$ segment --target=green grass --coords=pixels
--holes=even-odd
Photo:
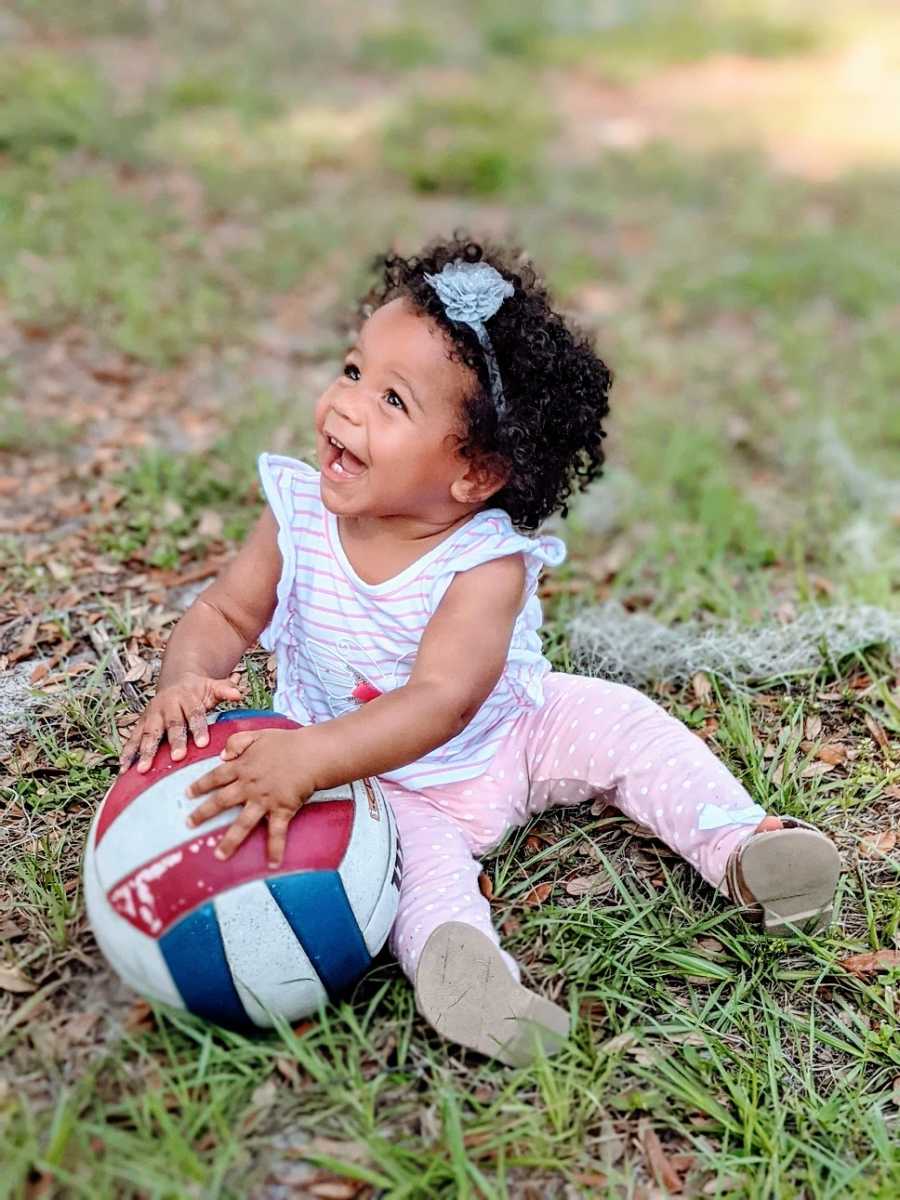
[[[545,649],[557,670],[573,669],[565,624],[581,606],[612,595],[667,622],[735,617],[750,625],[790,603],[870,602],[896,610],[900,355],[895,308],[900,282],[889,248],[900,241],[900,174],[868,169],[816,184],[777,172],[762,151],[735,145],[701,155],[673,138],[573,162],[551,98],[572,66],[615,82],[715,54],[808,55],[833,38],[831,8],[808,17],[791,5],[630,5],[598,31],[596,6],[480,3],[438,27],[433,7],[373,12],[353,1],[323,16],[280,0],[164,5],[19,1],[11,8],[35,34],[0,59],[0,303],[16,362],[0,379],[0,478],[23,480],[0,499],[39,517],[36,530],[0,529],[0,602],[18,623],[0,644],[0,662],[32,625],[70,641],[97,667],[43,697],[32,728],[0,766],[0,969],[17,968],[35,991],[0,994],[0,1197],[243,1197],[360,1188],[359,1197],[634,1196],[655,1187],[641,1142],[648,1126],[681,1165],[686,1194],[750,1200],[891,1200],[899,1191],[897,969],[855,980],[837,964],[847,954],[896,946],[900,925],[897,859],[860,856],[859,838],[894,827],[899,767],[874,742],[867,715],[897,744],[896,665],[876,646],[808,675],[699,699],[689,685],[656,693],[666,708],[699,733],[717,720],[710,746],[760,802],[828,828],[844,854],[838,923],[827,937],[784,944],[761,938],[662,844],[639,835],[615,812],[556,811],[518,832],[484,861],[505,946],[524,964],[531,986],[558,991],[576,1021],[570,1046],[530,1071],[510,1071],[443,1044],[416,1015],[410,987],[386,952],[349,999],[297,1030],[244,1039],[159,1007],[147,1022],[102,962],[87,929],[80,888],[81,853],[92,811],[113,777],[125,704],[86,636],[89,622],[101,620],[122,660],[171,627],[176,600],[163,581],[237,545],[261,506],[254,459],[260,449],[307,453],[309,407],[333,370],[368,257],[392,243],[405,253],[453,225],[507,230],[536,255],[561,303],[584,318],[615,371],[608,472],[567,521],[570,556],[545,601]],[[111,348],[131,358],[132,384],[102,385],[89,371]],[[266,653],[244,660],[249,705],[272,703]],[[107,412],[134,438],[111,468],[99,452]],[[92,512],[56,527],[55,487],[89,499]],[[829,738],[855,754],[828,774],[804,774]],[[159,386],[161,410],[129,421],[130,389]],[[567,878],[604,872],[608,890],[576,899],[565,892]],[[204,450],[190,450],[179,419],[210,412]],[[125,564],[119,577],[91,573],[95,556]],[[110,483],[125,492],[110,512],[93,503]],[[554,885],[543,906],[523,905],[537,883]],[[75,429],[73,398],[96,411]]]
[[[740,0],[713,3],[708,0],[658,0],[618,7],[578,4],[554,7],[527,0],[513,10],[501,0],[490,0],[477,6],[477,16],[485,52],[532,65],[549,63],[586,66],[611,81],[629,84],[667,67],[700,61],[718,54],[735,54],[764,59],[807,53],[819,46],[826,36],[827,23],[817,26],[792,14],[790,7],[782,6],[780,12]]]
[[[418,192],[447,192],[478,196],[508,195],[529,187],[536,179],[544,143],[553,127],[550,118],[517,92],[513,82],[496,75],[495,79],[472,85],[459,93],[436,97],[428,91],[410,96],[384,132],[384,161],[390,170],[402,176]]]

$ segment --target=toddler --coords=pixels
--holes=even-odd
[[[267,506],[237,557],[191,606],[170,636],[156,695],[123,750],[121,765],[146,770],[164,736],[174,760],[185,757],[187,737],[208,744],[206,711],[241,696],[226,677],[256,638],[277,656],[276,707],[304,728],[240,733],[229,738],[220,765],[192,785],[191,795],[206,797],[190,819],[196,825],[229,807],[241,807],[216,852],[227,858],[264,818],[270,864],[280,864],[289,821],[311,793],[366,776],[378,776],[397,822],[404,862],[399,911],[388,943],[414,986],[417,1009],[445,1038],[515,1066],[560,1048],[569,1029],[568,1012],[522,985],[517,962],[501,947],[478,883],[481,856],[549,805],[576,805],[602,795],[685,857],[707,879],[772,933],[827,924],[838,871],[837,851],[824,835],[798,820],[768,816],[697,737],[643,694],[611,681],[552,672],[541,651],[538,575],[564,559],[563,542],[534,531],[600,472],[611,375],[584,335],[559,316],[530,264],[456,234],[407,259],[390,253],[379,260],[380,280],[362,303],[359,336],[314,409],[319,471],[297,460],[264,453],[258,463]]]

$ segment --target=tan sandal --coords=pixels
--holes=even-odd
[[[833,899],[840,869],[840,860],[835,845],[820,831],[800,819],[784,817],[782,829],[759,832],[750,837],[729,860],[724,881],[729,897],[742,908],[743,915],[753,921],[760,922],[765,933],[771,936],[788,937],[798,928],[809,934],[821,932],[831,923],[833,909]]]
[[[547,1056],[562,1048],[569,1033],[569,1016],[566,1010],[517,983],[495,944],[478,929],[466,923],[453,921],[435,927],[422,949],[416,971],[414,986],[417,1008],[436,1031],[449,1040],[514,1067],[525,1066],[537,1057],[541,1048]]]

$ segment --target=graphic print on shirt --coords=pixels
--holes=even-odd
[[[304,643],[308,656],[325,691],[329,706],[335,718],[353,710],[383,693],[373,682],[378,670],[370,655],[354,639],[342,637],[333,646],[311,638],[305,638]],[[365,671],[355,664],[365,663]]]

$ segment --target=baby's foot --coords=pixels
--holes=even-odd
[[[728,893],[736,903],[744,905],[747,918],[761,921],[765,933],[775,936],[790,936],[795,926],[811,934],[822,931],[831,921],[834,894],[840,869],[840,861],[835,846],[824,834],[798,819],[769,816],[762,821],[751,837],[738,848],[729,860],[725,877]]]
[[[548,1056],[562,1047],[569,1032],[569,1016],[565,1010],[516,982],[494,943],[474,926],[461,922],[445,922],[433,930],[422,949],[415,975],[415,994],[418,1011],[445,1038],[512,1066],[525,1066],[537,1056],[540,1046]]]

